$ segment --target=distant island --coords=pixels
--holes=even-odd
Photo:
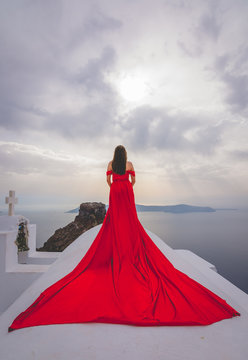
[[[144,205],[136,204],[136,208],[137,212],[164,212],[178,214],[184,213],[205,212],[215,212],[216,210],[210,207],[195,206],[183,204],[173,205],[168,206]],[[79,209],[79,207],[68,211],[65,212],[67,213],[78,213]],[[106,210],[108,209],[108,205],[104,205],[106,206]]]

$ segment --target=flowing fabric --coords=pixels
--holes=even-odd
[[[135,171],[128,170],[123,176],[110,171],[105,174],[114,176],[110,189],[109,198],[109,206],[102,225],[96,237],[85,255],[72,271],[42,292],[38,298],[23,312],[18,315],[7,331],[33,326],[54,324],[95,322],[100,323],[126,324],[142,326],[207,325],[225,319],[241,315],[223,299],[182,272],[176,269],[150,238],[139,221],[136,210],[133,187],[129,179],[129,175],[135,176]]]

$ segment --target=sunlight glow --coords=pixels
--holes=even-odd
[[[149,91],[149,86],[144,77],[136,74],[132,75],[129,75],[121,78],[118,82],[118,87],[120,95],[124,98],[124,100],[131,102],[138,102],[145,98],[148,95]]]

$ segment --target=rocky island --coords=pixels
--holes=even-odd
[[[57,229],[53,235],[46,241],[42,247],[35,249],[38,251],[61,252],[76,239],[82,234],[86,231],[95,226],[102,223],[106,214],[106,207],[104,203],[98,202],[86,202],[82,203],[78,209],[80,213],[75,217],[74,221],[62,228]]]
[[[137,211],[143,212],[147,211],[151,212],[156,211],[160,211],[170,213],[178,214],[182,213],[203,212],[215,212],[215,209],[211,208],[212,207],[200,206],[194,206],[185,204],[171,205],[164,206],[148,205],[142,205],[136,204],[136,207]]]
[[[216,210],[210,207],[204,206],[194,206],[185,204],[171,205],[146,205],[136,204],[136,208],[137,212],[164,212],[178,214],[184,213],[201,212],[215,212]],[[71,210],[67,211],[67,213],[76,213],[79,211],[79,207]],[[108,205],[107,204],[106,207],[106,211],[108,207]]]

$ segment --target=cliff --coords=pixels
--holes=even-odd
[[[106,207],[104,203],[98,202],[88,202],[80,204],[79,213],[75,218],[74,221],[62,228],[57,229],[53,235],[46,241],[42,247],[35,249],[38,251],[61,252],[76,239],[82,234],[86,231],[95,226],[102,223],[106,214]]]

